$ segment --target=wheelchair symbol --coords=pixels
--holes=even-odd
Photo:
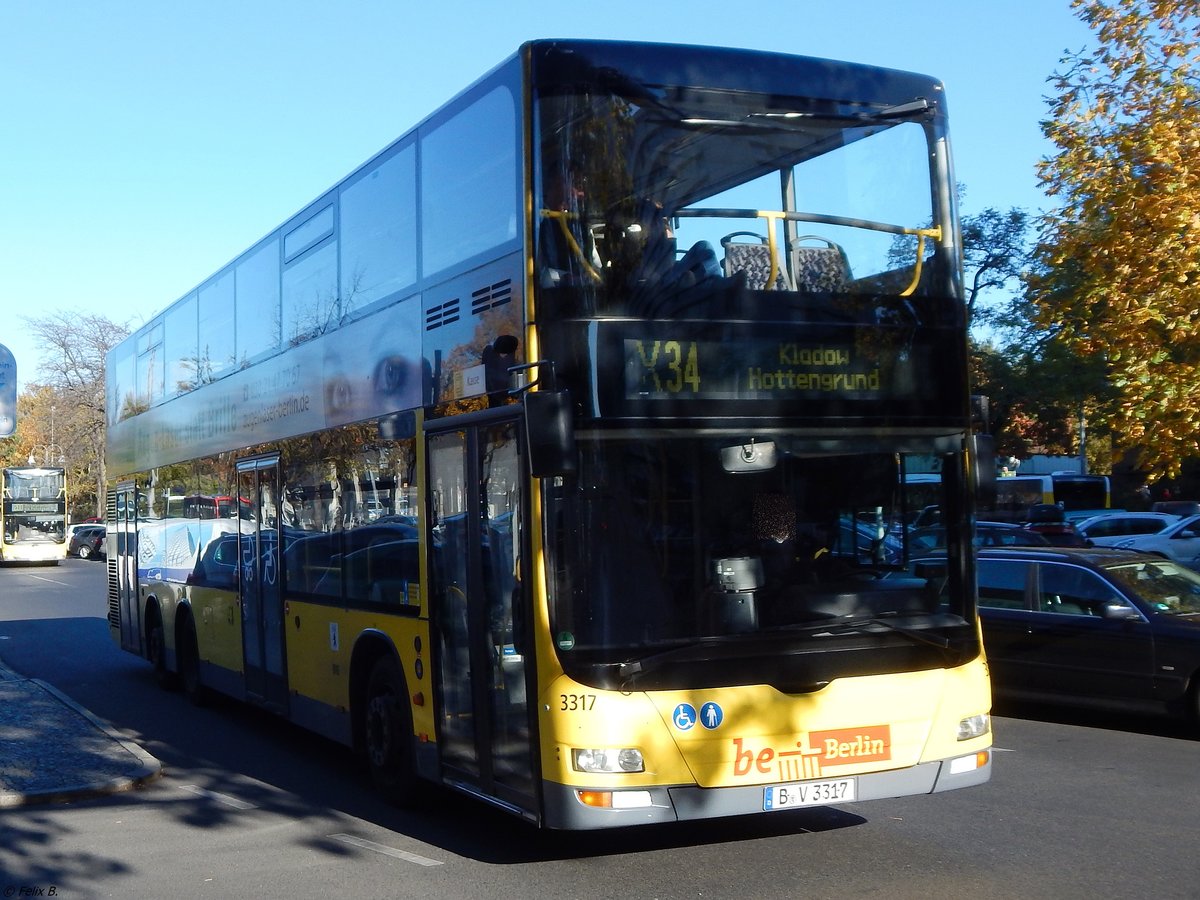
[[[676,706],[673,715],[674,724],[676,728],[682,731],[687,731],[693,728],[697,720],[696,711],[694,707],[686,703],[681,703]]]

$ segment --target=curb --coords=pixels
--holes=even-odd
[[[133,790],[154,781],[162,775],[162,763],[135,743],[122,735],[108,723],[99,718],[54,687],[38,679],[25,678],[0,663],[0,685],[6,681],[31,685],[44,692],[75,714],[134,759],[132,767],[127,763],[118,768],[130,770],[110,777],[100,777],[93,781],[43,789],[19,790],[0,788],[0,810],[42,803],[61,803],[91,797]]]

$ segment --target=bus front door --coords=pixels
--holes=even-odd
[[[472,417],[478,424],[462,427],[462,417],[431,427],[428,445],[429,507],[433,528],[431,615],[435,623],[439,747],[443,779],[486,797],[536,819],[537,795],[534,768],[534,739],[526,685],[534,685],[532,648],[526,646],[528,594],[521,580],[526,481],[517,421],[511,415]]]
[[[278,459],[273,457],[244,460],[238,463],[240,558],[239,588],[242,613],[243,653],[245,685],[248,698],[279,712],[286,712],[287,692],[284,649],[282,572]]]

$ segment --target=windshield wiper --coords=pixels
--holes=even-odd
[[[932,109],[932,105],[927,98],[917,98],[913,100],[888,107],[874,114],[874,118],[886,119],[895,118],[905,118],[915,116],[922,113],[929,113]]]
[[[626,688],[633,679],[653,671],[670,661],[686,657],[696,652],[719,647],[745,643],[746,639],[773,633],[802,631],[810,632],[819,637],[825,634],[832,636],[841,635],[863,630],[867,626],[874,625],[903,635],[915,641],[945,649],[950,647],[951,641],[947,638],[876,616],[847,620],[828,619],[815,622],[800,623],[764,631],[708,638],[657,652],[641,658],[614,664],[621,688]]]
[[[898,633],[917,641],[939,647],[944,649],[950,647],[950,640],[940,635],[933,635],[926,631],[908,627],[880,617],[871,617],[842,622],[828,623],[824,628],[830,635],[850,633],[862,629],[866,626],[875,625]],[[820,637],[822,626],[806,626],[806,630],[815,630]]]
[[[890,106],[883,109],[857,112],[841,112],[828,110],[776,112],[757,112],[749,111],[741,118],[724,117],[682,116],[676,121],[682,126],[716,127],[735,130],[769,130],[785,132],[797,129],[811,130],[814,125],[836,124],[843,128],[847,123],[858,125],[902,119],[914,118],[931,113],[934,107],[927,98],[917,98],[911,101]]]
[[[747,635],[739,634],[705,639],[666,649],[641,658],[615,664],[622,689],[635,677],[653,671],[669,660],[687,656],[694,651],[712,648],[726,644],[741,642]]]

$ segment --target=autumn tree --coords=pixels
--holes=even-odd
[[[976,325],[995,324],[999,312],[1007,309],[1011,305],[1004,293],[1011,289],[1020,289],[1022,276],[1030,265],[1030,226],[1028,212],[1015,207],[1004,212],[990,207],[975,215],[963,215],[961,222],[962,243],[964,262],[964,283],[969,324]],[[993,303],[986,302],[989,295],[999,298]]]
[[[1142,466],[1152,474],[1176,473],[1183,459],[1197,454],[1196,430],[1200,424],[1200,12],[1200,0],[1072,0],[1078,16],[1095,32],[1096,49],[1064,58],[1065,70],[1053,78],[1056,96],[1049,101],[1051,114],[1042,129],[1057,151],[1040,165],[1041,184],[1058,206],[1046,216],[1036,252],[1040,267],[1029,283],[1038,321],[1076,354],[1102,366],[1116,395],[1106,414],[1118,443],[1140,452]]]
[[[100,315],[83,315],[60,312],[43,317],[24,320],[42,349],[37,382],[25,391],[31,395],[21,427],[24,441],[31,447],[55,443],[65,458],[74,484],[72,495],[90,500],[90,512],[102,516],[105,479],[105,365],[107,352],[129,334],[127,328]]]
[[[1032,228],[1029,213],[1016,207],[1003,211],[989,207],[976,215],[964,215],[961,224],[967,316],[973,331],[970,352],[973,390],[989,397],[992,428],[1002,455],[1024,458],[1037,453],[1072,455],[1078,453],[1079,414],[1096,389],[1095,379],[1078,377],[1087,365],[1037,325],[1024,286],[1032,264]]]

